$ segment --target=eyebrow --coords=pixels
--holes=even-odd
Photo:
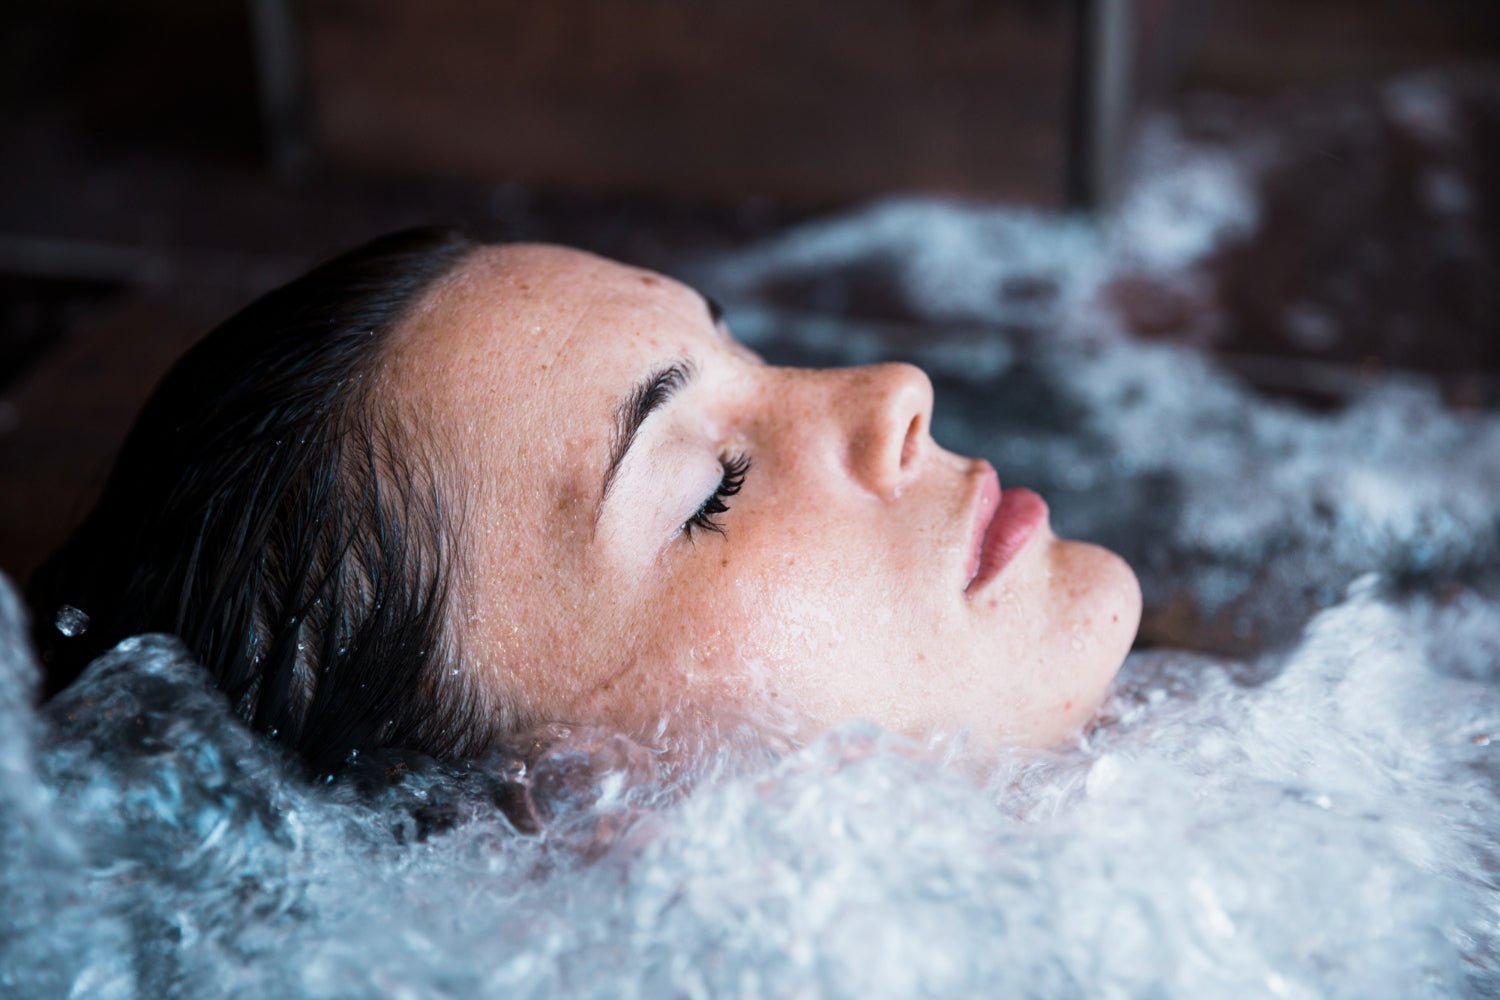
[[[640,428],[651,414],[661,408],[679,391],[692,381],[697,373],[696,365],[689,359],[681,359],[657,369],[640,380],[616,409],[615,428],[595,519],[596,524],[625,457],[636,439]]]

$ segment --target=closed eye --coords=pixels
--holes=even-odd
[[[692,542],[696,532],[708,531],[724,535],[724,525],[716,518],[729,510],[727,500],[740,492],[752,463],[748,455],[740,454],[732,457],[721,457],[722,476],[715,489],[704,501],[697,510],[679,529],[679,533]]]

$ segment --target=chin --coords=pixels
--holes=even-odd
[[[1105,613],[1100,620],[1108,625],[1107,643],[1112,643],[1115,653],[1108,672],[1111,680],[1118,671],[1136,638],[1142,613],[1142,596],[1139,581],[1129,564],[1115,553],[1102,547],[1090,545],[1101,565],[1099,591],[1100,597],[1106,604]]]
[[[1061,725],[1046,734],[1052,744],[1075,735],[1103,702],[1136,637],[1143,603],[1138,580],[1129,565],[1115,553],[1093,544],[1061,540],[1054,561],[1054,582],[1061,587],[1068,606],[1065,616],[1069,624],[1058,649],[1059,660],[1068,665],[1065,675],[1072,679],[1071,692],[1063,700]],[[1084,649],[1074,649],[1073,625],[1083,630]]]
[[[1135,638],[1141,616],[1142,600],[1139,583],[1131,567],[1114,552],[1094,544],[1068,540],[1056,540],[1054,544],[1052,564],[1054,595],[1068,606],[1064,614],[1087,630],[1092,651],[1114,650],[1110,676],[1118,669]]]

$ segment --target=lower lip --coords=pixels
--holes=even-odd
[[[997,577],[1028,542],[1048,518],[1048,506],[1039,494],[1024,488],[1007,488],[1001,495],[999,506],[980,546],[978,564],[965,592],[973,593]]]

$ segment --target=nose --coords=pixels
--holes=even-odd
[[[887,363],[848,370],[849,382],[843,391],[849,394],[842,409],[850,415],[848,434],[848,466],[852,475],[870,490],[882,496],[893,496],[914,475],[929,444],[933,389],[929,378],[922,370],[909,364]]]

